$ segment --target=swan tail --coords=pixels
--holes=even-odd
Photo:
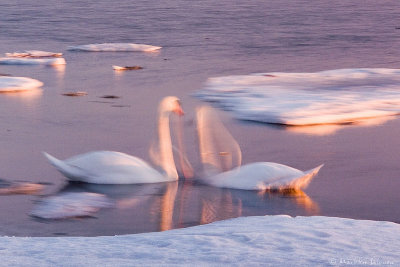
[[[301,190],[306,189],[312,180],[318,173],[320,169],[325,165],[323,164],[322,164],[317,167],[304,172],[304,175],[295,180],[288,186],[296,190]]]
[[[79,174],[79,169],[78,169],[75,167],[65,163],[64,161],[60,160],[45,152],[43,152],[44,156],[47,158],[51,165],[52,165],[61,173],[69,179],[73,181],[79,181],[81,180],[77,178],[82,175]]]

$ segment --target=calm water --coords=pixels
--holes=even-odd
[[[100,210],[94,218],[53,221],[44,221],[31,218],[29,213],[40,196],[24,195],[0,196],[0,234],[22,236],[83,235],[109,235],[163,230],[194,225],[238,216],[276,214],[305,215],[323,215],[400,222],[400,193],[400,166],[400,121],[397,117],[379,125],[342,127],[325,135],[314,135],[319,129],[287,129],[241,122],[233,119],[226,113],[221,114],[226,125],[242,147],[244,162],[274,161],[305,170],[326,163],[303,196],[289,196],[213,188],[190,181],[152,185],[120,186],[68,186],[63,176],[47,163],[40,151],[46,151],[61,159],[92,150],[115,150],[148,159],[147,151],[154,132],[157,103],[165,95],[176,95],[181,97],[185,111],[186,140],[189,156],[196,170],[200,168],[195,142],[193,119],[195,107],[201,103],[190,94],[202,87],[208,77],[271,71],[306,72],[330,69],[369,67],[399,68],[400,59],[400,3],[396,1],[254,1],[247,3],[241,1],[171,1],[157,2],[124,0],[113,3],[104,0],[90,1],[20,1],[0,4],[0,53],[37,49],[65,53],[67,64],[65,69],[36,66],[0,66],[0,73],[36,78],[44,82],[43,92],[0,96],[0,179],[52,183],[46,187],[44,195],[67,191],[100,192],[119,203],[116,208]],[[155,54],[133,53],[83,53],[66,51],[67,46],[103,42],[132,42],[163,46],[162,52]],[[143,70],[116,74],[110,67],[114,65],[143,65]],[[76,98],[61,96],[61,92],[86,91],[88,96]],[[99,97],[110,94],[120,96],[120,99],[104,99]]]

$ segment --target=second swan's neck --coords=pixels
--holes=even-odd
[[[168,177],[172,180],[178,180],[178,175],[175,164],[173,155],[171,138],[169,122],[169,117],[170,113],[160,109],[159,114],[158,131],[161,165],[162,168],[165,172]]]

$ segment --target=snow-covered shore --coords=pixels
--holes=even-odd
[[[159,232],[121,236],[87,237],[0,237],[0,257],[2,266],[133,266],[141,265],[150,266],[168,266],[172,265],[203,266],[341,266],[349,265],[358,266],[380,265],[399,266],[400,225],[390,222],[370,221],[328,217],[294,217],[282,215],[272,216],[243,217],[189,228]]]

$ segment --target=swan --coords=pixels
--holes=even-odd
[[[179,98],[171,96],[165,98],[159,103],[158,116],[158,133],[159,145],[158,147],[159,159],[158,163],[163,172],[160,172],[141,159],[124,153],[111,151],[95,151],[75,156],[65,160],[60,160],[43,151],[45,156],[55,168],[71,181],[99,184],[128,184],[151,183],[166,182],[178,180],[178,175],[173,155],[173,150],[169,122],[169,117],[172,112],[182,116],[183,112]],[[181,152],[178,156],[183,156]]]
[[[215,112],[209,106],[203,106],[197,109],[196,115],[200,157],[203,164],[204,174],[200,179],[203,183],[218,187],[235,189],[277,191],[284,191],[289,190],[299,191],[306,188],[313,178],[317,175],[323,164],[313,169],[304,172],[300,170],[281,164],[269,162],[257,162],[241,166],[241,155],[240,148],[236,141],[230,134],[219,120]],[[215,133],[219,130],[219,134]]]

